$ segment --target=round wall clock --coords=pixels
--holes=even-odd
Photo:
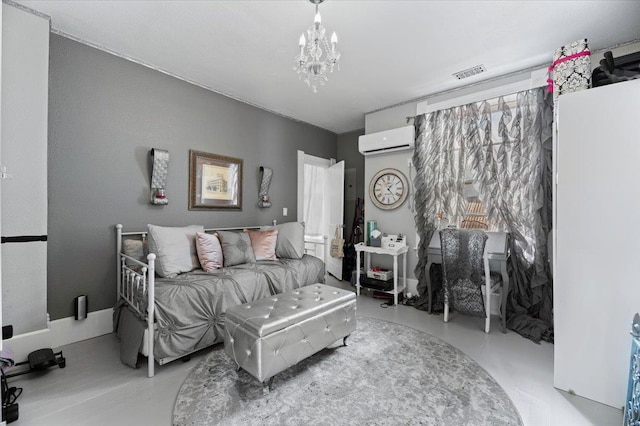
[[[371,180],[369,188],[369,195],[374,205],[381,209],[388,210],[394,209],[400,206],[405,200],[409,191],[409,187],[408,182],[403,173],[398,170],[390,168],[386,168],[381,170],[375,174]]]

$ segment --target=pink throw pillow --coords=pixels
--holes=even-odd
[[[223,255],[220,242],[216,235],[209,234],[201,232],[196,232],[196,247],[198,256],[202,269],[206,272],[212,272],[219,268],[222,268],[223,264]]]
[[[256,260],[277,260],[275,252],[278,231],[276,228],[265,231],[244,230],[248,233],[255,256]]]

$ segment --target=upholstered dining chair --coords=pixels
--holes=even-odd
[[[450,308],[461,314],[485,317],[485,332],[490,333],[490,308],[491,294],[500,288],[501,283],[491,284],[489,262],[486,250],[486,242],[488,238],[484,231],[452,228],[447,228],[440,231],[444,297],[444,321],[448,322]]]

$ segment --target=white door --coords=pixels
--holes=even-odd
[[[343,230],[344,190],[344,160],[329,167],[327,175],[326,195],[325,196],[328,201],[329,243],[338,228],[340,237],[343,238]],[[342,258],[334,258],[328,255],[326,268],[329,273],[340,280],[342,279]]]
[[[322,241],[323,236],[328,237],[327,243],[329,244],[335,233],[336,227],[340,227],[340,235],[342,235],[342,223],[344,203],[344,162],[335,163],[335,159],[325,159],[307,154],[298,150],[298,222],[305,222],[305,238],[309,241]],[[324,250],[317,250],[317,246],[310,246],[310,253],[327,260],[326,270],[340,280],[342,275],[342,259],[331,258],[326,247],[326,256]]]
[[[640,123],[638,119],[640,108],[640,81],[633,80],[559,96],[556,165],[557,187],[555,200],[557,213],[554,276],[554,385],[558,388],[618,408],[624,405],[629,370],[630,330],[634,314],[640,310],[640,244],[640,229],[637,225],[640,203],[638,194],[640,147]]]

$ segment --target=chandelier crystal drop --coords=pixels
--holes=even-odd
[[[317,6],[325,0],[308,0],[316,6],[316,12],[314,22],[306,31],[306,38],[304,32],[300,37],[299,42],[300,52],[295,58],[295,65],[293,69],[298,75],[301,80],[304,76],[304,81],[316,94],[318,86],[324,85],[328,80],[328,73],[332,73],[335,67],[339,68],[340,53],[336,50],[337,40],[337,36],[334,31],[329,42],[326,36],[327,31],[323,26]]]

